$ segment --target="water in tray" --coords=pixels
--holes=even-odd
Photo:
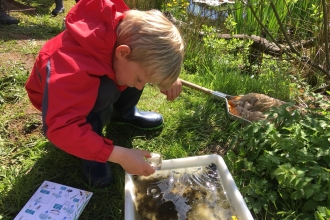
[[[136,197],[134,203],[137,212],[140,216],[140,219],[147,220],[206,220],[228,220],[235,219],[235,212],[229,201],[223,188],[217,168],[215,164],[211,164],[208,166],[201,167],[183,168],[168,170],[163,170],[157,171],[152,175],[148,177],[140,176],[134,176],[133,181]]]

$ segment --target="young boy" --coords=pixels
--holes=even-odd
[[[44,134],[54,145],[63,150],[82,159],[83,178],[89,185],[102,187],[106,186],[112,181],[108,161],[120,164],[128,173],[149,176],[155,171],[143,158],[150,157],[150,152],[143,150],[126,148],[114,145],[112,141],[102,136],[102,129],[110,120],[114,120],[128,123],[143,129],[153,129],[161,127],[163,122],[162,116],[156,113],[139,111],[136,107],[146,83],[152,83],[158,85],[162,93],[166,95],[168,100],[173,100],[180,94],[182,87],[181,82],[178,78],[184,55],[184,44],[179,32],[175,26],[158,11],[154,10],[143,12],[129,9],[122,0],[81,0],[71,9],[66,18],[66,30],[47,42],[41,50],[26,85],[26,89],[33,105],[42,112]]]

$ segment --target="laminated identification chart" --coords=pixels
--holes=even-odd
[[[48,181],[44,181],[42,184],[18,214],[14,220],[35,220],[39,219],[43,220],[76,220],[80,215],[89,201],[93,193],[75,188]]]

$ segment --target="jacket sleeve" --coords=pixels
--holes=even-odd
[[[42,108],[42,115],[45,135],[54,145],[68,153],[83,159],[101,162],[106,162],[110,155],[113,149],[113,145],[112,141],[100,136],[92,130],[92,126],[86,122],[86,117],[94,106],[98,91],[98,87],[100,82],[99,77],[90,75],[77,66],[73,59],[69,57],[62,57],[67,55],[57,53],[44,63],[43,71],[46,71],[46,83],[44,93]]]

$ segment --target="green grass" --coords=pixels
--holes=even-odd
[[[208,153],[207,147],[227,142],[229,138],[226,134],[232,133],[231,129],[239,126],[239,124],[230,122],[226,116],[223,103],[217,102],[195,92],[189,90],[185,92],[175,102],[168,102],[151,87],[147,87],[139,104],[141,109],[156,111],[164,115],[165,123],[162,131],[142,131],[129,126],[122,126],[110,123],[105,129],[106,136],[113,140],[115,144],[127,147],[144,149],[162,154],[164,159],[184,157]],[[28,138],[21,130],[15,131],[11,130],[2,138],[1,147],[1,194],[0,213],[4,219],[12,219],[43,181],[48,180],[79,188],[87,189],[80,177],[80,160],[57,149],[38,135],[34,138]],[[124,171],[117,165],[111,164],[114,169],[115,183],[109,190],[92,190],[94,195],[80,219],[123,219],[124,193]],[[13,108],[14,116],[4,115],[1,119],[1,124],[6,123],[5,127],[10,127],[11,121],[21,118]],[[11,132],[17,132],[16,136],[21,138],[18,140],[5,140],[12,136]],[[25,127],[29,127],[32,119],[23,122]],[[40,127],[40,122],[36,121]]]
[[[56,148],[45,139],[42,133],[41,114],[32,107],[24,89],[24,85],[39,50],[46,41],[61,32],[63,14],[55,18],[50,16],[50,12],[54,6],[54,2],[41,0],[22,3],[36,7],[36,14],[25,14],[21,12],[10,13],[22,21],[18,26],[0,26],[0,145],[0,219],[13,219],[31,196],[44,180],[54,181],[62,184],[93,191],[94,195],[79,219],[123,219],[124,213],[124,171],[119,165],[111,164],[116,182],[111,188],[104,190],[98,190],[87,188],[81,180],[80,160]],[[216,153],[224,156],[237,132],[244,126],[228,117],[224,103],[200,92],[184,87],[182,94],[173,102],[168,101],[157,89],[147,85],[138,105],[139,109],[160,112],[163,116],[165,121],[164,126],[161,130],[153,131],[142,131],[130,126],[124,126],[111,123],[104,129],[105,136],[113,140],[115,144],[131,148],[137,148],[159,153],[166,159],[178,158]],[[186,58],[181,77],[207,88],[233,95],[254,92],[263,93],[287,101],[291,99],[291,83],[287,76],[293,69],[284,62],[271,61],[265,63],[260,74],[252,76],[241,72],[244,64],[244,51],[239,51],[237,57],[231,52],[239,44],[234,42],[224,43],[208,37],[217,47],[212,49],[205,46],[205,39],[201,40],[193,32],[182,30],[187,44]],[[135,6],[142,4],[141,9],[149,8],[142,2],[132,0],[128,3]],[[64,1],[67,10],[74,5],[74,1]]]

